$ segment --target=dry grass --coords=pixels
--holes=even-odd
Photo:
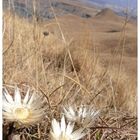
[[[48,133],[50,129],[50,120],[55,116],[60,117],[61,108],[67,104],[76,104],[78,105],[83,104],[94,105],[97,109],[101,110],[100,118],[96,122],[94,127],[93,125],[93,130],[86,139],[90,140],[119,139],[126,139],[134,140],[136,137],[136,84],[135,74],[131,77],[124,67],[122,67],[125,61],[121,64],[120,60],[123,54],[119,54],[113,59],[113,54],[100,53],[98,48],[95,44],[96,39],[92,37],[92,32],[84,22],[79,23],[79,32],[75,31],[76,37],[70,36],[75,29],[70,32],[69,28],[67,28],[70,24],[66,21],[57,19],[46,23],[37,22],[36,20],[28,22],[28,21],[10,13],[9,11],[5,11],[3,17],[5,30],[3,40],[3,82],[5,86],[12,85],[17,85],[22,88],[25,84],[35,88],[38,91],[45,95],[51,110],[47,114],[49,118],[42,120],[38,126],[31,127],[30,130],[24,129],[20,132],[28,139],[49,139]],[[43,31],[49,31],[49,36],[44,36]],[[102,58],[106,55],[105,63]]]

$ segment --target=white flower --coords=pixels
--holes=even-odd
[[[14,122],[18,122],[20,124],[31,124],[36,123],[44,117],[45,113],[45,108],[43,108],[44,102],[44,101],[43,97],[36,94],[35,92],[31,95],[30,96],[30,92],[29,88],[23,100],[21,97],[21,94],[18,87],[16,87],[14,95],[14,100],[12,97],[4,87],[3,94],[3,116],[7,121]]]
[[[93,125],[94,121],[97,117],[99,113],[99,111],[96,111],[92,108],[94,107],[91,107],[82,105],[79,107],[75,107],[77,106],[73,107],[69,106],[70,107],[65,107],[64,109],[64,113],[67,119],[72,122],[76,122],[78,124],[83,126],[84,127],[91,127]]]
[[[60,123],[58,122],[54,119],[52,121],[52,129],[50,133],[51,135],[51,140],[78,140],[85,136],[87,134],[82,131],[85,129],[81,129],[83,128],[77,130],[73,132],[74,127],[74,123],[70,123],[70,121],[66,127],[66,123],[65,120],[64,116],[63,116]]]

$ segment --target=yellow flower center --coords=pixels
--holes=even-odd
[[[68,136],[64,133],[61,134],[59,139],[62,140],[72,140],[68,137],[70,136]]]
[[[14,112],[17,119],[23,120],[24,119],[28,118],[29,114],[30,114],[29,109],[25,108],[16,108]]]

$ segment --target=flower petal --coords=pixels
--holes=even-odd
[[[23,101],[23,104],[27,104],[29,100],[29,97],[30,87],[27,92]]]
[[[72,107],[69,107],[69,110],[72,116],[75,116],[75,113]]]
[[[11,104],[15,103],[14,102],[12,97],[5,88],[4,90],[6,91],[3,91],[3,95],[4,93],[3,98],[4,98]]]
[[[53,134],[54,132],[56,136],[59,137],[61,134],[61,130],[59,122],[57,122],[54,118],[52,122],[52,126]]]
[[[61,120],[61,132],[65,133],[66,127],[66,125],[65,120],[64,115]]]
[[[71,135],[72,132],[74,127],[74,123],[70,124],[72,123],[69,122],[66,129],[66,133],[67,135]]]
[[[37,94],[34,92],[28,102],[28,106],[31,107],[32,104],[36,97],[35,95]]]
[[[15,94],[14,98],[15,104],[20,105],[21,105],[21,97],[20,92],[18,87],[17,86],[15,90]]]
[[[87,134],[85,133],[84,133],[82,128],[77,130],[73,133],[72,134],[72,139],[74,140],[78,140],[85,136]]]

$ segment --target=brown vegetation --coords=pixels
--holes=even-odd
[[[91,139],[101,140],[104,139],[134,139],[136,136],[136,71],[137,50],[136,25],[131,23],[125,25],[125,21],[121,19],[111,11],[103,11],[96,17],[92,19],[83,19],[77,16],[71,15],[64,16],[57,19],[54,19],[48,22],[37,22],[35,18],[30,22],[15,15],[8,11],[5,10],[3,18],[4,23],[3,42],[3,82],[5,86],[12,85],[17,85],[21,87],[24,85],[28,85],[32,86],[47,96],[51,107],[51,116],[60,116],[58,112],[64,104],[89,104],[94,105],[97,109],[101,110],[100,118],[93,129],[93,133],[91,133]],[[37,137],[42,139],[46,137],[42,132],[46,130],[42,124],[40,125],[41,135]],[[43,32],[49,32],[49,35],[45,36]],[[117,17],[117,22],[113,20],[116,19]],[[103,20],[107,19],[106,22]]]

